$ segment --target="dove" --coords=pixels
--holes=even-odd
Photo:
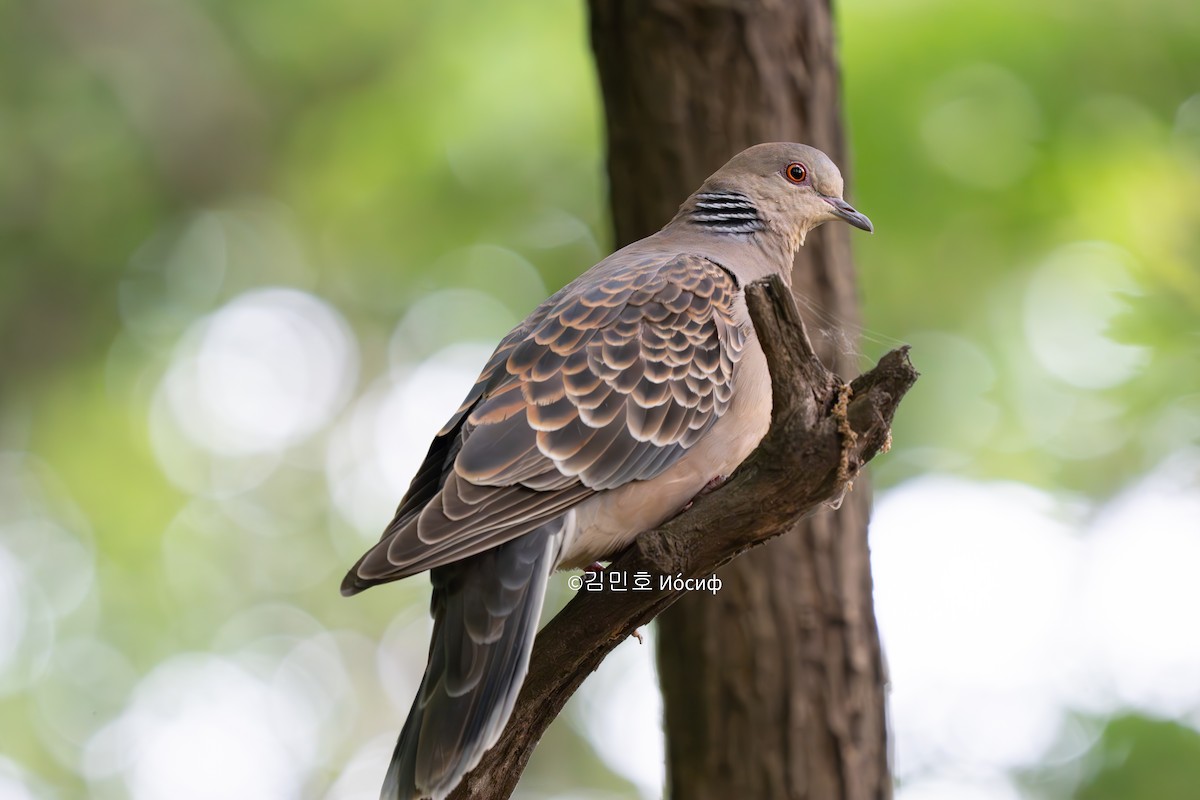
[[[385,800],[444,799],[500,738],[524,680],[549,578],[554,570],[577,568],[619,554],[636,536],[678,514],[705,487],[728,476],[754,449],[768,430],[771,408],[770,376],[743,297],[746,284],[776,273],[789,283],[793,258],[809,231],[827,221],[840,220],[871,233],[872,223],[843,199],[843,180],[836,165],[820,150],[797,143],[766,143],[744,150],[708,178],[661,231],[612,253],[541,304],[498,344],[469,393],[436,436],[383,536],[348,572],[341,587],[345,595],[429,570],[433,629],[426,671],[398,739],[380,796]]]

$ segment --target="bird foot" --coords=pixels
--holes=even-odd
[[[645,643],[643,629],[639,627],[634,630],[631,634],[631,638],[636,638],[640,645]]]
[[[681,508],[680,513],[688,510],[693,506],[697,498],[701,497],[714,491],[721,486],[727,481],[727,476],[721,475],[716,475],[707,482],[694,497],[690,500]]]

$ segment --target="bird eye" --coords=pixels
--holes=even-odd
[[[784,173],[785,177],[791,182],[795,184],[799,184],[803,183],[807,176],[807,169],[803,163],[796,162],[790,164],[785,168]]]

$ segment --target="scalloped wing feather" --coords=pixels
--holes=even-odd
[[[602,264],[541,305],[526,322],[503,339],[464,402],[439,434],[383,539],[359,561],[342,586],[348,593],[472,556],[537,528],[595,493],[659,475],[702,437],[731,404],[736,368],[746,345],[746,334],[733,317],[738,288],[732,276],[717,264],[695,255],[674,254],[619,259]]]

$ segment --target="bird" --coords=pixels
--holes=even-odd
[[[614,252],[540,304],[500,342],[460,406],[438,432],[385,533],[349,570],[340,588],[347,597],[373,586],[430,571],[433,629],[426,671],[401,732],[385,777],[380,800],[444,799],[500,738],[524,680],[549,578],[555,569],[574,569],[615,556],[639,534],[678,514],[705,487],[726,477],[754,450],[769,428],[771,405],[770,375],[743,297],[748,283],[777,273],[790,285],[792,259],[812,228],[836,219],[872,233],[872,222],[843,199],[843,177],[829,156],[808,144],[761,143],[739,153],[704,181],[661,230]]]

